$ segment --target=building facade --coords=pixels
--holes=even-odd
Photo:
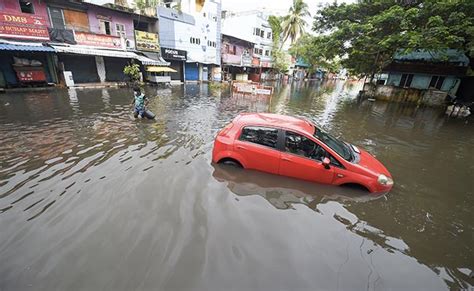
[[[55,51],[50,47],[41,44],[50,40],[48,29],[50,26],[47,8],[45,2],[40,0],[32,1],[2,0],[0,3],[0,41],[0,63],[0,87],[6,87],[37,84],[57,83],[58,81],[54,63]]]
[[[466,74],[469,64],[469,59],[463,53],[450,49],[444,52],[436,53],[420,50],[407,54],[396,53],[394,57],[393,61],[383,69],[382,73],[377,80],[376,96],[380,99],[397,99],[397,101],[407,101],[420,102],[426,104],[442,104],[448,95],[456,96],[461,80]]]
[[[131,10],[124,7],[101,6],[81,1],[38,0],[34,1],[18,0],[0,0],[0,87],[11,87],[34,83],[38,84],[65,83],[69,86],[74,83],[109,82],[119,82],[128,80],[123,71],[124,66],[133,62],[140,64],[145,74],[148,66],[165,66],[169,63],[162,61],[157,33],[145,31],[146,37],[137,37],[136,25],[143,27],[143,19],[148,21],[146,28],[157,31],[158,18],[138,15]],[[151,55],[144,55],[150,51]]]
[[[223,14],[222,25],[222,32],[223,34],[247,41],[254,44],[252,55],[253,59],[252,63],[253,65],[249,72],[249,78],[253,81],[259,82],[268,78],[268,74],[271,70],[272,66],[273,37],[271,28],[268,22],[268,15],[260,11],[248,11],[233,13],[226,10]]]
[[[221,75],[220,71],[221,17],[221,4],[220,0],[184,0],[180,1],[165,1],[164,6],[158,6],[160,42],[161,46],[165,49],[176,49],[186,51],[187,56],[183,68],[185,81],[209,81],[214,80],[219,81]]]
[[[222,61],[221,61],[223,76],[223,80],[228,81],[232,80],[247,81],[249,72],[252,66],[252,57],[254,45],[253,43],[247,41],[223,34],[222,37],[221,53],[222,57]]]

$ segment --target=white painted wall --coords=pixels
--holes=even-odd
[[[160,13],[160,36],[163,40],[160,41],[162,46],[186,50],[188,54],[188,62],[196,62],[208,64],[215,64],[220,65],[220,42],[221,42],[219,30],[220,20],[220,0],[206,0],[202,9],[200,12],[196,11],[195,0],[183,0],[181,3],[181,10],[182,14],[178,14],[178,18],[164,18]],[[190,38],[196,38],[200,39],[200,44],[192,43]],[[215,43],[215,47],[209,44],[208,41]],[[158,9],[166,10],[166,8],[160,8]],[[187,21],[191,18],[194,21]],[[180,20],[182,17],[185,21]]]
[[[231,36],[254,43],[254,48],[262,49],[263,53],[261,54],[253,54],[254,57],[258,57],[265,62],[271,62],[272,39],[267,39],[268,32],[272,32],[267,20],[269,16],[260,11],[247,11],[233,14],[233,13],[227,11],[226,18],[222,20],[222,33]],[[254,28],[258,28],[264,31],[264,38],[254,35]],[[265,57],[265,50],[269,50],[269,55]]]

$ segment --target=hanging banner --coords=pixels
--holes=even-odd
[[[121,41],[120,37],[116,36],[101,34],[95,34],[83,32],[75,32],[75,39],[77,44],[90,46],[101,47],[121,49],[122,47]]]
[[[135,30],[135,43],[137,50],[146,51],[156,52],[160,52],[160,48],[158,34],[154,33],[146,32]]]
[[[5,13],[0,13],[0,37],[10,38],[25,39],[48,40],[50,39],[45,18],[40,16],[32,15],[19,14]]]

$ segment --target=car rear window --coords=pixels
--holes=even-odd
[[[273,128],[262,127],[254,126],[247,126],[242,129],[242,132],[239,139],[245,141],[266,146],[273,148],[277,148],[276,147],[278,136],[278,130]]]

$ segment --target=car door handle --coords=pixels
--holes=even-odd
[[[237,149],[241,149],[243,150],[247,149],[243,146],[238,145],[237,148]]]
[[[290,158],[282,157],[283,162],[284,161],[291,162],[292,160]]]

